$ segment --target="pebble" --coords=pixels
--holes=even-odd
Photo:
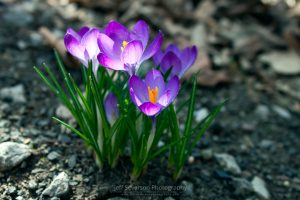
[[[25,103],[26,101],[25,95],[24,86],[20,84],[15,86],[2,88],[0,91],[0,98],[5,99],[11,100],[15,103]]]
[[[212,159],[213,155],[213,150],[211,149],[204,149],[200,151],[200,154],[201,158],[205,159],[203,160],[208,160]]]
[[[272,107],[273,111],[281,117],[286,119],[290,119],[291,117],[291,116],[290,112],[286,109],[282,107],[277,105],[273,105]]]
[[[207,108],[203,108],[199,110],[194,112],[195,121],[198,123],[200,122],[208,116],[209,112]]]
[[[270,199],[270,194],[266,187],[264,180],[256,176],[255,176],[252,181],[251,183],[254,191],[257,195],[266,200]]]
[[[214,155],[216,159],[219,163],[220,165],[224,167],[224,170],[229,172],[233,174],[240,174],[241,172],[241,170],[234,157],[233,156],[226,153],[219,153],[221,154],[216,154]]]
[[[181,186],[184,188],[183,191],[182,195],[186,198],[187,197],[193,197],[194,195],[194,187],[193,183],[183,180],[180,185]]]
[[[8,189],[8,193],[11,194],[17,193],[16,192],[16,187],[14,186],[9,186]]]
[[[267,120],[269,118],[270,112],[269,108],[265,105],[260,104],[260,105],[257,106],[255,110],[255,114],[263,120]]]
[[[53,161],[54,161],[58,160],[61,156],[58,152],[54,151],[50,152],[47,156],[48,160]]]
[[[30,180],[28,183],[28,188],[32,190],[36,189],[37,188],[37,184],[35,180]]]
[[[68,164],[69,168],[73,169],[75,167],[77,160],[77,156],[74,154],[70,156],[68,160]]]
[[[58,197],[63,197],[68,195],[70,187],[69,186],[69,179],[68,175],[64,172],[62,172],[56,176],[48,187],[44,190],[42,194],[43,196]]]
[[[72,114],[71,113],[66,106],[65,106],[61,104],[57,107],[55,114],[56,112],[56,115],[57,117],[65,120],[69,120],[73,118]]]
[[[71,141],[71,139],[68,135],[64,134],[59,134],[58,136],[58,140],[63,143],[70,143]]]
[[[31,155],[31,151],[29,147],[26,145],[13,142],[4,142],[0,144],[0,171],[3,171],[10,170],[14,167],[18,165],[27,158]]]
[[[235,194],[240,195],[247,195],[253,192],[253,189],[252,185],[247,179],[243,178],[233,178],[232,181],[234,182],[232,182],[235,189]]]

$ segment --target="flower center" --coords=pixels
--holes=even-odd
[[[124,40],[122,43],[121,50],[122,51],[124,51],[125,47],[127,46],[128,42]]]
[[[148,91],[149,99],[151,103],[156,104],[157,100],[158,92],[158,87],[155,87],[155,89],[150,89],[149,85],[148,87]]]

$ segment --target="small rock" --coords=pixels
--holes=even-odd
[[[255,114],[263,120],[267,120],[269,117],[270,113],[269,108],[265,105],[258,105],[255,110]]]
[[[259,145],[261,148],[268,149],[274,145],[274,142],[270,140],[265,139],[261,141]]]
[[[292,118],[291,117],[291,115],[289,111],[282,107],[277,105],[273,105],[272,107],[273,111],[283,118],[288,119]]]
[[[235,194],[244,196],[249,194],[253,192],[253,188],[250,182],[244,178],[233,178],[232,181],[233,181],[233,185],[235,189]]]
[[[54,161],[58,160],[61,156],[58,152],[54,151],[50,152],[47,156],[48,160],[53,161]]]
[[[203,158],[205,160],[209,160],[213,157],[213,153],[212,149],[204,149],[200,151],[200,155],[202,159]]]
[[[215,154],[215,158],[216,158],[220,165],[224,167],[224,171],[225,170],[231,173],[236,174],[240,174],[241,172],[241,170],[234,157],[231,155],[225,153],[221,153],[219,154]]]
[[[189,164],[193,164],[195,161],[195,157],[193,156],[189,156],[188,158],[188,162]]]
[[[198,124],[200,122],[208,116],[209,112],[207,108],[203,108],[199,110],[194,112],[195,120]]]
[[[4,99],[8,99],[13,101],[15,103],[25,103],[26,101],[24,89],[23,85],[18,85],[11,87],[7,87],[0,90],[0,98]]]
[[[111,198],[106,199],[108,200],[129,200],[129,199],[121,197],[113,197]]]
[[[63,143],[70,143],[71,141],[71,139],[68,135],[64,134],[59,134],[58,136],[58,140]]]
[[[265,54],[261,55],[260,59],[261,61],[269,63],[275,72],[279,74],[286,75],[292,75],[299,74],[300,72],[300,59],[299,55],[295,52],[291,51],[287,52],[280,52],[274,51],[276,52],[272,52]]]
[[[268,200],[266,199],[270,199],[270,195],[269,192],[266,187],[264,180],[263,180],[260,178],[256,176],[256,178],[255,176],[251,183],[255,193],[261,197],[262,198]]]
[[[181,182],[180,187],[181,185],[183,189],[184,187],[183,192],[183,194],[181,194],[185,197],[193,197],[194,195],[194,187],[193,183],[189,182],[184,180],[184,181]]]
[[[214,176],[219,179],[224,180],[232,180],[232,177],[226,172],[222,170],[215,170],[214,172]]]
[[[37,184],[35,180],[30,180],[28,183],[28,188],[31,190],[35,190],[37,188]]]
[[[0,144],[0,171],[4,171],[9,170],[18,165],[24,160],[30,156],[31,155],[31,151],[29,147],[26,145],[13,142],[5,142]]]
[[[71,113],[66,106],[65,106],[61,104],[62,105],[60,105],[57,107],[56,112],[55,111],[57,117],[65,120],[69,120],[73,118],[72,114]]]
[[[176,200],[172,197],[167,197],[163,200]]]
[[[16,187],[14,186],[9,186],[8,189],[8,193],[11,194],[17,193],[16,192]]]
[[[71,155],[68,160],[68,164],[69,168],[73,169],[74,168],[76,164],[77,157],[74,153],[74,155]]]
[[[25,199],[21,196],[18,196],[17,195],[16,200],[22,200]]]
[[[56,176],[48,187],[43,191],[42,195],[45,196],[56,197],[60,197],[67,196],[69,192],[69,179],[68,175],[64,172],[62,172]]]

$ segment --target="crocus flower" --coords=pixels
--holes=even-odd
[[[169,45],[165,51],[165,52],[160,51],[156,53],[153,57],[153,59],[156,65],[160,65],[160,67],[161,71],[165,74],[172,67],[170,75],[172,76],[177,75],[180,79],[184,74],[193,64],[194,63],[197,56],[197,49],[195,46],[189,47],[186,48],[181,51],[176,45],[172,44],[170,45]]]
[[[119,109],[117,103],[118,103],[117,100],[116,96],[111,92],[106,96],[104,103],[104,106],[106,114],[107,119],[110,124],[113,125],[117,118],[118,118],[119,114]]]
[[[78,59],[83,65],[87,67],[90,60],[92,61],[94,74],[95,73],[96,74],[99,64],[98,59],[97,61],[97,56],[100,52],[99,48],[97,44],[97,39],[99,38],[100,34],[101,33],[99,29],[95,28],[82,27],[77,34],[72,28],[67,29],[67,31],[64,37],[64,41],[67,51],[72,55]]]
[[[141,20],[136,23],[131,31],[116,21],[112,21],[108,24],[99,38],[98,43],[101,52],[98,56],[99,63],[105,67],[115,70],[122,70],[126,71],[131,75],[135,74],[135,73],[139,68],[140,64],[154,55],[159,49],[161,45],[163,38],[162,34],[160,31],[151,44],[147,46],[149,38],[149,28],[145,21]]]
[[[173,102],[178,93],[180,85],[179,77],[176,76],[172,77],[169,82],[165,84],[164,79],[160,71],[153,69],[147,73],[144,81],[137,76],[133,75],[129,80],[129,85],[130,95],[132,100],[142,112],[148,116],[155,116],[157,115],[172,102]]]

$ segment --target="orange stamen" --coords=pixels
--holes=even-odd
[[[158,87],[155,87],[155,89],[150,89],[149,85],[148,88],[148,93],[150,102],[153,102],[151,103],[156,104],[157,100],[158,92]]]

